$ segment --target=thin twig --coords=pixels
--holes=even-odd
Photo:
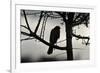
[[[26,26],[22,25],[20,26],[23,27],[27,29],[28,29]]]
[[[30,40],[34,39],[36,38],[32,38],[28,37],[28,38],[21,39],[21,41]]]

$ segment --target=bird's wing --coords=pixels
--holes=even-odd
[[[50,36],[50,43],[54,43],[53,44],[57,42],[57,38],[58,39],[60,35],[60,31],[55,29],[52,29]]]

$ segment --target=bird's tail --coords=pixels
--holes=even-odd
[[[48,48],[47,54],[49,54],[49,55],[53,53],[53,47],[49,47],[49,50]]]

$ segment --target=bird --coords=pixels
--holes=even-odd
[[[54,45],[60,37],[60,26],[56,26],[51,30],[50,34],[50,38],[49,41],[51,45]],[[51,46],[49,46],[49,48],[47,52],[48,56],[49,55],[53,53],[53,47]]]

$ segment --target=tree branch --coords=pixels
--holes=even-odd
[[[31,40],[35,38],[31,38],[29,37],[27,38],[21,39],[21,41],[27,40]]]
[[[22,25],[20,26],[23,27],[28,30],[29,30],[26,26]]]
[[[91,44],[89,42],[90,38],[85,36],[77,35],[73,33],[72,34],[73,36],[79,39],[87,39],[87,42],[85,43],[86,45]]]
[[[21,31],[21,34],[32,37],[36,38],[38,40],[48,46],[52,46],[52,47],[57,49],[60,50],[66,50],[66,47],[60,47],[56,45],[53,45],[42,39],[34,33],[31,33],[31,34]]]
[[[28,36],[32,36],[30,34],[25,32],[21,31],[21,34]]]
[[[35,32],[35,35],[39,27],[41,21],[43,14],[42,16],[43,12],[42,10],[40,16],[40,17],[38,21],[38,23],[34,32]]]
[[[89,40],[91,38],[83,36],[74,34],[73,32],[72,34],[73,36],[79,39],[88,39]]]
[[[58,13],[62,18],[63,16],[64,15],[60,12],[55,12]]]
[[[87,19],[89,16],[89,14],[85,15],[83,15],[82,19],[81,17],[79,21],[75,21],[74,19],[73,26],[73,27],[81,24],[85,21],[86,22],[88,22],[89,19]],[[87,25],[86,24],[86,26],[87,26]]]
[[[32,32],[29,26],[27,19],[25,12],[25,10],[23,10],[24,17],[26,22],[27,28],[30,32],[31,33]]]
[[[73,22],[76,22],[77,19],[80,18],[81,14],[80,12],[74,19]]]

